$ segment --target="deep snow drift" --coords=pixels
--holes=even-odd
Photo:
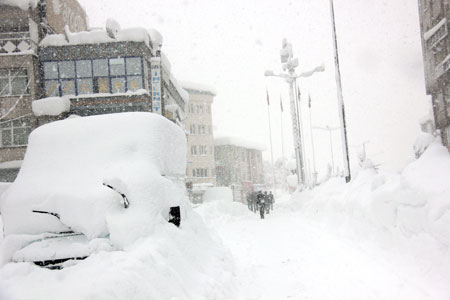
[[[386,300],[397,299],[420,300],[446,300],[450,298],[449,205],[450,154],[441,145],[431,144],[419,159],[410,164],[401,174],[378,173],[371,169],[361,170],[348,185],[340,178],[333,178],[312,190],[300,192],[291,197],[276,195],[274,209],[263,221],[244,204],[232,202],[228,192],[220,189],[211,192],[206,203],[199,205],[180,229],[166,223],[157,224],[152,234],[132,244],[124,251],[100,251],[87,259],[61,271],[50,271],[24,263],[5,265],[0,271],[0,289],[5,299],[21,299],[29,297],[35,299],[240,299],[285,299],[358,300],[363,299]],[[206,231],[201,220],[195,212],[199,213],[211,229],[217,231],[223,242],[231,250],[232,258],[217,239]]]
[[[196,208],[211,227],[216,229],[227,247],[231,249],[237,269],[238,299],[328,299],[332,300],[369,299],[447,300],[450,296],[450,256],[449,245],[450,231],[449,204],[450,184],[450,156],[445,148],[433,143],[419,159],[413,162],[400,174],[379,174],[373,169],[361,170],[348,185],[342,178],[333,178],[315,189],[296,193],[292,197],[277,195],[274,210],[261,221],[258,215],[248,211],[245,205],[224,201],[208,202]]]
[[[217,239],[206,230],[202,220],[192,209],[185,193],[183,178],[186,165],[186,138],[182,129],[163,117],[152,113],[122,113],[62,120],[42,126],[32,132],[22,168],[16,180],[2,195],[0,207],[5,236],[0,242],[0,299],[204,299],[225,298],[233,291],[232,278],[232,264],[228,253]],[[57,258],[63,252],[64,257],[80,257],[87,246],[91,255],[82,261],[65,261],[63,270],[58,271],[45,269],[28,262],[21,262],[26,256],[28,261]],[[83,234],[84,244],[79,241],[80,236],[64,240],[64,244],[55,245],[47,232],[59,232],[68,230]],[[181,226],[177,227],[167,221],[170,206],[181,206]],[[102,184],[108,183],[127,196],[130,204],[125,209],[122,196]],[[47,211],[58,215],[61,220],[51,215],[31,212],[34,210]]]

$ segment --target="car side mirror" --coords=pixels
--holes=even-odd
[[[170,207],[169,216],[169,223],[171,223],[178,227],[180,226],[181,221],[180,206],[176,206],[174,207]]]

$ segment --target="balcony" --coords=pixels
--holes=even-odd
[[[31,53],[36,52],[37,48],[37,43],[30,38],[30,32],[0,32],[0,55],[11,54],[27,54]]]

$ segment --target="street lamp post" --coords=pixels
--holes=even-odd
[[[283,73],[277,74],[269,70],[265,72],[264,76],[273,76],[285,79],[289,86],[290,106],[292,126],[293,128],[293,135],[295,152],[297,173],[297,182],[300,186],[304,181],[304,165],[302,157],[302,138],[299,126],[301,126],[297,120],[298,118],[295,106],[294,85],[297,78],[312,76],[316,72],[320,72],[324,71],[324,66],[322,65],[315,68],[309,71],[298,74],[295,73],[295,68],[298,67],[298,59],[293,57],[292,46],[286,39],[283,39],[280,54],[282,65]]]

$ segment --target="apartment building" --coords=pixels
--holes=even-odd
[[[450,15],[450,5],[447,0],[418,0],[423,54],[425,71],[426,89],[427,94],[432,96],[432,102],[435,128],[439,130],[442,142],[450,151],[450,51],[450,39],[448,31]]]
[[[187,159],[186,182],[191,195],[192,202],[201,202],[201,196],[206,188],[216,185],[215,163],[214,154],[214,141],[212,123],[212,111],[211,109],[216,93],[215,89],[206,85],[189,82],[182,82],[181,85],[189,93],[189,102],[186,106],[186,118],[184,121],[184,125],[187,132]]]
[[[180,86],[172,75],[170,63],[162,52],[162,37],[157,31],[140,28],[121,29],[117,22],[108,19],[105,29],[88,30],[86,14],[76,0],[57,1],[53,0],[9,0],[0,6],[0,181],[12,181],[16,177],[27,146],[28,135],[37,126],[73,115],[81,116],[134,111],[145,111],[161,114],[181,126],[181,121],[185,118],[184,111],[189,95]]]
[[[235,201],[239,201],[244,202],[244,194],[250,190],[256,190],[260,188],[264,185],[264,174],[262,157],[262,153],[265,149],[265,147],[256,143],[240,138],[223,136],[215,138],[215,152],[216,170],[217,186],[227,186],[232,188]]]
[[[29,133],[37,126],[35,117],[32,112],[32,100],[39,99],[41,92],[40,77],[39,44],[48,33],[62,33],[65,25],[74,32],[87,30],[87,24],[86,13],[76,0],[59,1],[53,0],[42,1],[34,0],[10,0],[0,3],[0,181],[12,181],[16,176],[25,152]]]

